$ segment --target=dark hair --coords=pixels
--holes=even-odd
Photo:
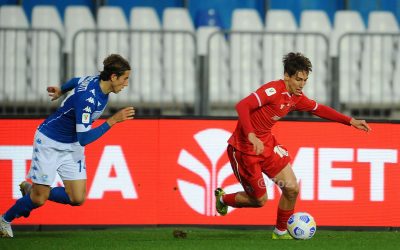
[[[289,53],[283,57],[284,73],[286,73],[291,77],[299,71],[303,71],[307,72],[307,74],[311,72],[312,70],[312,65],[309,59],[302,54],[298,52],[294,53],[295,52],[291,52]]]
[[[131,68],[127,60],[126,60],[121,56],[117,54],[112,54],[110,55],[104,59],[103,64],[103,71],[100,72],[100,76],[101,80],[107,81],[111,79],[110,78],[112,74],[116,74],[117,76],[118,77],[124,74],[125,71],[130,70],[131,70]]]

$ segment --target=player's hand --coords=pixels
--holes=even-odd
[[[359,120],[352,118],[350,122],[351,126],[352,126],[360,130],[366,131],[367,132],[371,131],[371,129],[365,120]]]
[[[62,96],[62,93],[61,88],[60,88],[56,86],[49,86],[48,88],[47,86],[47,91],[49,96],[51,97],[51,101],[57,100],[58,98]]]
[[[129,120],[134,118],[135,112],[134,107],[127,107],[120,110],[107,120],[107,121],[111,127],[112,126],[117,123],[122,122],[126,120]]]
[[[253,144],[253,150],[256,154],[257,155],[263,153],[264,149],[264,145],[262,141],[254,134],[256,133],[249,133],[248,136],[249,141]]]

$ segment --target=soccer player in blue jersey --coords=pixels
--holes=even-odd
[[[10,224],[14,219],[21,216],[28,217],[31,211],[45,204],[46,200],[73,206],[82,205],[85,200],[86,190],[86,169],[84,153],[84,146],[96,140],[109,130],[114,124],[134,118],[135,111],[133,107],[127,107],[119,111],[109,118],[101,125],[93,129],[91,128],[93,121],[100,117],[106,106],[110,92],[118,93],[128,85],[128,81],[131,70],[129,63],[121,55],[113,54],[104,59],[103,64],[104,68],[100,75],[77,78],[73,78],[60,87],[48,87],[47,91],[52,100],[56,100],[64,94],[68,93],[58,110],[47,118],[38,128],[35,134],[31,167],[27,177],[31,179],[33,184],[24,181],[20,186],[23,196],[7,211],[0,218],[0,237],[14,237]],[[64,182],[64,187],[49,187],[54,182],[57,172]]]

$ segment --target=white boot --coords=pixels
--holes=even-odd
[[[11,226],[11,224],[5,221],[3,217],[4,216],[0,216],[0,237],[5,237],[12,238],[13,236],[13,232]]]

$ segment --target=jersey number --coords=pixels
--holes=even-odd
[[[84,162],[83,164],[81,160],[80,160],[76,163],[78,163],[79,171],[80,172],[82,172],[82,169],[86,169],[86,168],[84,164]]]

